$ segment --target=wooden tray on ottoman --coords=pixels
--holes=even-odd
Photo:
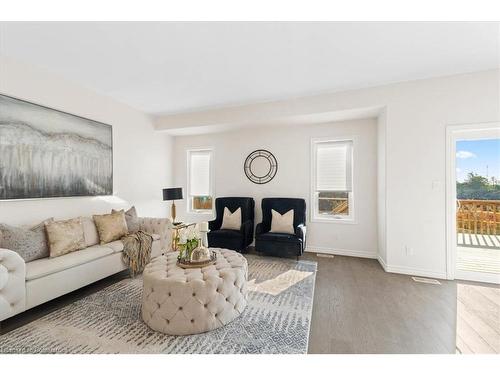
[[[208,266],[215,264],[217,257],[217,256],[216,252],[212,251],[211,250],[211,255],[210,260],[199,262],[194,262],[190,261],[177,259],[177,266],[184,269],[196,268],[200,268]]]

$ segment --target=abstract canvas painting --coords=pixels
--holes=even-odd
[[[0,200],[15,199],[64,197],[109,195],[113,193],[112,126],[3,95],[0,95]]]

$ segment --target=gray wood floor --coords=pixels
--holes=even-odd
[[[309,344],[309,353],[456,353],[457,283],[441,280],[441,285],[415,283],[409,276],[385,273],[376,260],[338,256],[331,258],[318,257],[314,254],[308,252],[301,259],[317,261],[318,265]],[[1,333],[5,333],[63,306],[109,285],[125,277],[127,274],[119,274],[86,287],[2,322]]]
[[[338,256],[331,258],[322,258],[307,253],[304,259],[317,260],[318,266],[309,347],[309,353],[456,353],[456,282],[441,281],[441,285],[415,283],[410,276],[385,273],[377,260]]]

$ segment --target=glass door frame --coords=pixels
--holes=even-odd
[[[451,280],[460,279],[471,281],[476,281],[500,284],[500,275],[497,275],[489,273],[461,271],[456,269],[457,257],[457,242],[456,203],[456,147],[457,141],[468,140],[479,140],[500,138],[500,122],[492,122],[490,123],[485,123],[461,125],[448,125],[446,128],[446,233],[446,256],[447,278]]]

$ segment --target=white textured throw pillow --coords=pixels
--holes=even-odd
[[[241,208],[239,208],[232,213],[230,211],[226,206],[224,209],[223,218],[222,222],[221,229],[238,230],[240,231],[242,222],[241,221]]]
[[[278,212],[273,209],[271,211],[272,215],[271,228],[270,232],[277,233],[286,233],[293,234],[295,233],[293,225],[294,215],[294,210],[292,209],[282,215]]]

